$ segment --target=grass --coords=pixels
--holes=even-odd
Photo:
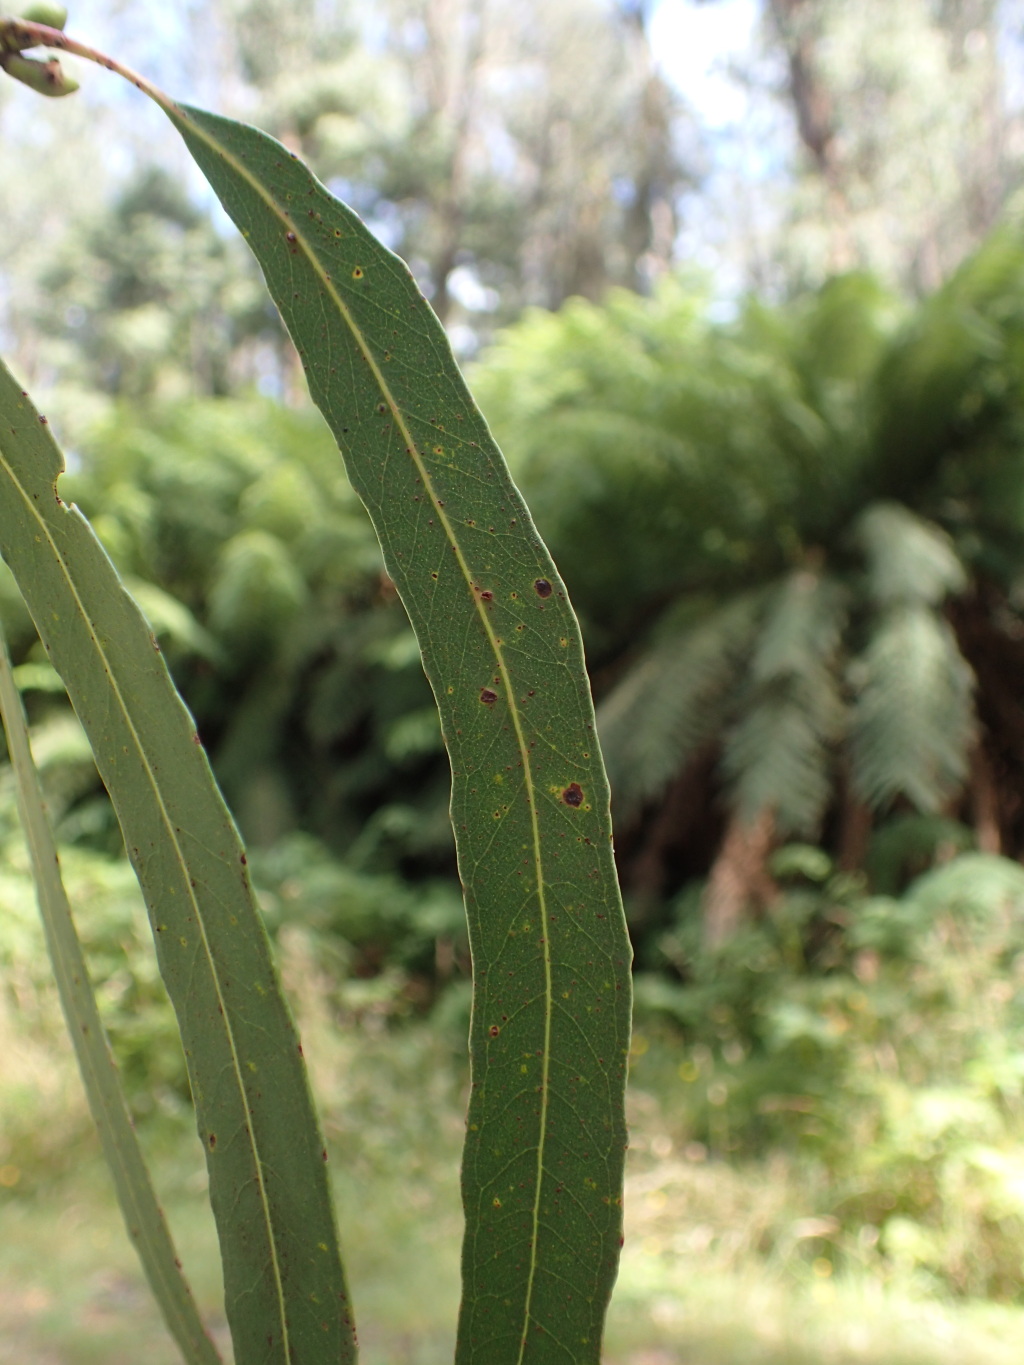
[[[778,1154],[751,1161],[717,1161],[688,1132],[674,1044],[655,1036],[649,1051],[637,1057],[631,1082],[626,1244],[606,1338],[606,1365],[1013,1365],[1024,1358],[1024,1309],[940,1295],[935,1282],[884,1260],[874,1240],[843,1232],[829,1215],[836,1196],[822,1170]],[[365,1365],[449,1365],[459,1290],[460,1217],[458,1179],[466,1078],[459,1034],[419,1025],[395,1030],[364,1001],[339,1025],[313,951],[299,933],[283,943],[283,974],[297,1008],[331,1157],[343,1242]],[[0,1359],[32,1365],[170,1365],[179,1358],[158,1319],[117,1212],[54,1002],[43,989],[15,976],[0,997]],[[229,1360],[230,1350],[221,1308],[219,1268],[200,1145],[179,1118],[143,1127],[157,1184],[202,1310]]]
[[[876,1275],[856,1270],[833,1276],[831,1261],[821,1256],[808,1262],[799,1245],[815,1227],[813,1192],[794,1165],[770,1160],[741,1169],[664,1154],[669,1139],[657,1131],[653,1141],[661,1157],[634,1152],[627,1180],[627,1240],[606,1336],[607,1362],[626,1365],[1010,1365],[1024,1354],[1024,1315],[1020,1309],[919,1296],[911,1284],[887,1285]],[[792,1229],[767,1256],[757,1246],[767,1227]]]
[[[914,1283],[886,1285],[865,1265],[833,1276],[829,1260],[806,1253],[816,1231],[816,1183],[791,1162],[776,1158],[740,1167],[714,1162],[672,1124],[657,1096],[636,1086],[631,1095],[632,1138],[627,1189],[627,1243],[607,1334],[607,1365],[1014,1365],[1024,1356],[1024,1313],[1011,1307],[941,1300],[915,1291]],[[418,1028],[391,1034],[369,1018],[339,1031],[315,1016],[303,1022],[328,1136],[364,1365],[446,1365],[451,1360],[458,1291],[459,1217],[457,1168],[462,1126],[462,1074],[449,1041]],[[66,1121],[76,1145],[74,1162],[53,1169],[51,1142],[38,1171],[26,1166],[13,1188],[0,1188],[0,1357],[31,1365],[168,1365],[178,1359],[159,1322],[117,1214],[94,1140],[81,1131],[73,1102]],[[219,1304],[220,1280],[200,1148],[173,1129],[149,1135],[158,1182],[198,1299],[220,1343],[230,1353]],[[47,1060],[52,1085],[61,1095],[71,1091],[70,1058],[60,1049]]]

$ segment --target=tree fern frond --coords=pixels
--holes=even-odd
[[[843,729],[844,707],[836,674],[836,658],[847,614],[847,594],[837,581],[802,570],[792,574],[775,589],[761,626],[742,705],[742,717],[727,736],[723,765],[732,789],[732,801],[744,818],[753,819],[763,808],[772,808],[781,832],[813,836],[828,800],[831,786],[831,749]]]
[[[994,397],[987,380],[1006,360],[1007,316],[1018,309],[1024,280],[1024,256],[1018,231],[1008,226],[990,234],[986,241],[918,311],[892,346],[878,372],[875,388],[876,429],[871,460],[871,482],[890,496],[911,499],[962,435],[965,418],[977,431],[980,417]]]
[[[951,628],[934,610],[919,604],[905,603],[882,612],[865,653],[850,672],[858,691],[852,714],[851,745],[854,788],[866,802],[879,809],[901,794],[921,811],[934,812],[967,777],[969,747],[974,734],[973,673],[961,654]]]
[[[848,594],[845,588],[834,578],[817,574],[809,570],[799,570],[786,577],[773,591],[766,610],[751,667],[751,681],[755,684],[768,683],[792,677],[810,677],[816,670],[827,669],[839,645],[847,617]]]
[[[616,805],[621,814],[664,788],[699,746],[720,728],[744,657],[749,651],[763,595],[754,593],[735,598],[695,623],[669,631],[638,661],[597,709],[598,728]]]
[[[832,783],[831,747],[842,721],[843,707],[833,680],[824,670],[814,684],[796,678],[766,687],[727,737],[723,766],[732,788],[732,803],[746,821],[752,820],[766,808],[773,809],[780,832],[811,837],[815,835],[829,798]]]
[[[875,502],[857,518],[854,534],[865,555],[869,596],[882,607],[903,603],[939,604],[947,595],[963,590],[967,582],[967,576],[950,539],[941,529],[917,516],[905,506],[890,502]]]

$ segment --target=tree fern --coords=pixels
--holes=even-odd
[[[836,580],[804,570],[791,575],[775,588],[762,619],[747,681],[739,701],[740,718],[726,736],[722,768],[730,784],[732,800],[742,818],[752,821],[764,809],[773,811],[779,832],[815,836],[832,789],[832,749],[842,732],[845,709],[836,672],[837,657],[847,613],[847,592]]]
[[[906,603],[938,604],[948,595],[961,591],[967,586],[967,575],[949,537],[933,523],[925,521],[903,505],[890,502],[877,502],[868,507],[855,522],[855,537],[864,554],[867,579],[866,588],[870,600],[882,607]]]
[[[880,613],[866,651],[851,670],[858,694],[853,707],[850,740],[854,786],[859,795],[873,807],[883,807],[903,795],[920,811],[936,812],[967,778],[969,746],[976,730],[972,702],[973,674],[960,653],[953,631],[934,609],[924,604],[903,603]]]
[[[646,798],[657,794],[707,740],[716,736],[726,718],[743,661],[750,653],[763,594],[755,592],[737,597],[695,621],[693,609],[678,613],[656,642],[618,684],[598,709],[598,726],[617,811],[624,816]]]
[[[712,796],[739,820],[771,807],[777,828],[811,835],[832,805],[846,837],[853,795],[879,810],[900,799],[925,812],[942,808],[962,791],[975,732],[972,674],[944,617],[947,607],[979,667],[994,670],[987,714],[1002,716],[1017,692],[1011,632],[1018,629],[1024,546],[1021,368],[1024,363],[1024,250],[1017,236],[999,232],[934,297],[912,311],[864,275],[848,276],[781,307],[749,302],[726,325],[710,322],[702,290],[674,280],[648,300],[568,305],[559,315],[531,315],[476,369],[475,380],[580,606],[597,675],[619,678],[601,708],[621,820],[669,783],[700,745],[718,749]],[[637,847],[638,878],[694,867],[694,851],[666,838],[663,821],[647,830],[634,821],[624,847]],[[841,585],[816,634],[799,626],[796,565],[812,566],[821,593]],[[756,590],[763,594],[740,654],[730,655],[720,638],[722,606]],[[638,620],[649,644],[637,655]],[[704,822],[699,835],[709,844],[715,828]],[[999,769],[1019,762],[1003,751]]]
[[[967,576],[948,536],[901,505],[881,501],[867,508],[855,524],[855,535],[865,555],[867,603],[874,611],[867,648],[850,670],[857,695],[852,714],[851,745],[854,786],[871,806],[884,807],[898,796],[906,796],[919,811],[934,812],[967,778],[969,746],[974,736],[973,677],[953,633],[938,609],[947,596],[966,587]]]

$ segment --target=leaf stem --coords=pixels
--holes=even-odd
[[[108,55],[69,36],[62,31],[45,25],[24,20],[0,18],[0,52],[20,52],[39,46],[55,49],[75,55],[121,76],[169,112],[173,110],[178,117],[184,117],[177,105],[165,92],[141,75]]]

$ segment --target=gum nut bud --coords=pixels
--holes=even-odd
[[[7,73],[39,93],[51,97],[59,97],[70,94],[79,88],[78,82],[66,76],[56,58],[44,61],[24,57],[19,54],[6,54],[2,63]]]
[[[27,22],[37,23],[58,30],[63,30],[67,20],[68,12],[65,6],[47,3],[46,0],[40,0],[40,3],[36,3],[29,6],[20,17]]]

